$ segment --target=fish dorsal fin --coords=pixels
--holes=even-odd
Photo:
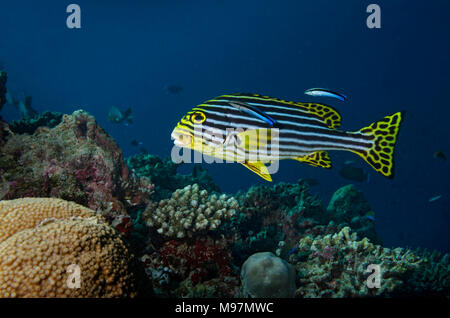
[[[314,103],[299,103],[298,105],[306,110],[310,113],[316,115],[321,118],[326,125],[330,128],[335,129],[339,128],[341,123],[341,116],[337,110],[327,105]]]
[[[243,132],[237,134],[238,140],[238,146],[246,150],[252,150],[250,151],[261,149],[266,149],[268,144],[271,142],[271,129],[262,128],[260,129],[255,129],[247,130]]]
[[[265,180],[271,182],[272,182],[272,179],[270,174],[266,166],[261,162],[242,162],[242,166],[243,165],[247,168],[261,177]]]
[[[254,99],[258,99],[267,101],[271,101],[287,105],[296,106],[302,108],[303,110],[315,115],[322,120],[325,125],[330,128],[335,129],[339,128],[341,123],[341,116],[337,110],[330,106],[324,104],[314,103],[306,103],[289,101],[281,99],[257,94],[235,93],[236,94],[224,95],[220,98],[233,97],[242,97],[247,98],[250,100]]]
[[[326,151],[317,151],[308,155],[294,158],[294,160],[307,163],[308,164],[317,167],[321,167],[329,169],[332,167],[331,159]]]

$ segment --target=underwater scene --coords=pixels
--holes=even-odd
[[[289,0],[55,1],[0,1],[0,270],[0,298],[230,298],[450,298],[450,142],[449,107],[450,63],[450,2],[446,0],[345,0]],[[202,311],[183,303],[180,312]]]

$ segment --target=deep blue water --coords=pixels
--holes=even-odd
[[[345,160],[354,160],[370,172],[370,182],[357,185],[364,193],[376,214],[376,227],[387,246],[421,246],[449,252],[450,197],[449,162],[435,159],[432,154],[440,149],[450,156],[449,128],[450,107],[448,96],[450,80],[450,1],[353,0],[277,1],[256,0],[152,1],[22,1],[2,1],[0,5],[0,59],[9,75],[9,89],[16,94],[24,92],[33,96],[33,106],[39,111],[49,110],[67,113],[82,108],[94,115],[102,126],[114,137],[127,155],[138,153],[139,149],[130,145],[132,138],[142,141],[149,152],[162,156],[169,156],[172,145],[170,133],[183,114],[195,105],[223,93],[253,92],[290,100],[325,102],[339,109],[343,117],[342,130],[356,130],[395,111],[406,110],[407,114],[396,148],[396,175],[393,181],[376,174],[362,159],[351,153],[330,152],[335,169],[330,171],[291,161],[282,161],[273,181],[294,181],[300,178],[315,178],[321,183],[313,189],[326,203],[335,190],[350,182],[337,175]],[[238,164],[206,165],[216,183],[224,190],[231,192],[266,182]],[[122,108],[132,106],[136,122],[128,127],[107,122],[107,110],[113,105]],[[313,87],[329,87],[348,95],[350,99],[345,103],[335,100],[313,98],[303,94],[304,90]],[[66,24],[66,6],[73,2],[81,6],[81,29],[67,29]],[[366,24],[366,8],[371,2],[381,5],[381,29],[367,29]],[[164,87],[169,84],[179,84],[184,88],[179,95],[167,94]],[[0,115],[7,120],[18,119],[16,109],[4,108]],[[428,203],[429,198],[442,194],[441,199]]]

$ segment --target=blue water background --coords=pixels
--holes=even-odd
[[[33,106],[39,111],[49,110],[69,113],[81,108],[93,114],[99,122],[117,141],[127,155],[138,153],[139,149],[130,145],[132,139],[141,140],[150,153],[168,157],[172,148],[170,133],[176,123],[186,111],[205,100],[224,93],[251,92],[292,100],[325,102],[339,109],[343,118],[342,129],[355,130],[396,111],[406,110],[407,114],[396,149],[396,175],[393,181],[376,174],[362,159],[351,153],[330,152],[335,168],[331,171],[312,167],[293,161],[282,161],[273,181],[293,182],[299,178],[316,178],[320,184],[312,190],[327,202],[335,190],[350,182],[337,175],[345,160],[353,160],[370,173],[370,182],[357,185],[364,193],[376,214],[376,227],[387,246],[417,246],[449,251],[450,195],[449,162],[435,159],[433,153],[442,149],[450,158],[450,105],[449,101],[450,67],[450,0],[420,1],[363,1],[358,0],[272,1],[261,0],[147,1],[18,1],[0,1],[0,60],[9,74],[8,88],[16,95],[27,94],[33,95]],[[229,192],[267,183],[238,164],[205,165],[221,189]],[[113,105],[121,108],[132,107],[136,122],[128,127],[107,122],[107,110]],[[304,89],[325,86],[350,96],[347,102],[303,96]],[[74,2],[82,7],[82,28],[74,31],[66,27],[66,6]],[[378,30],[366,28],[366,7],[374,2],[382,8],[382,27]],[[15,109],[5,107],[0,114],[6,120],[18,119],[19,115]],[[164,87],[171,84],[181,85],[183,89],[179,95],[167,94]],[[438,201],[428,202],[430,197],[442,195]],[[190,164],[180,171],[189,171]]]

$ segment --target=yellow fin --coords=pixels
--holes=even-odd
[[[357,133],[361,133],[367,136],[371,136],[373,141],[371,147],[363,153],[352,151],[359,155],[377,171],[389,178],[393,178],[394,170],[394,148],[400,128],[400,125],[405,115],[403,112],[398,112],[392,115],[388,116],[370,125],[359,130]]]
[[[265,149],[271,140],[271,133],[270,129],[263,128],[257,129],[247,130],[236,135],[239,137],[240,142],[239,146],[247,150],[252,150]]]
[[[332,167],[331,159],[326,151],[317,151],[305,156],[304,156],[293,158],[295,160],[309,164],[316,167],[321,167],[329,169]]]
[[[270,174],[266,166],[261,162],[243,162],[242,165],[244,165],[244,166],[252,171],[257,174],[264,179],[270,182],[272,182],[272,179]]]
[[[341,121],[341,116],[337,110],[329,106],[323,104],[311,103],[300,103],[299,106],[306,109],[309,113],[314,114],[320,117],[323,121],[329,128],[336,129],[340,127]]]

